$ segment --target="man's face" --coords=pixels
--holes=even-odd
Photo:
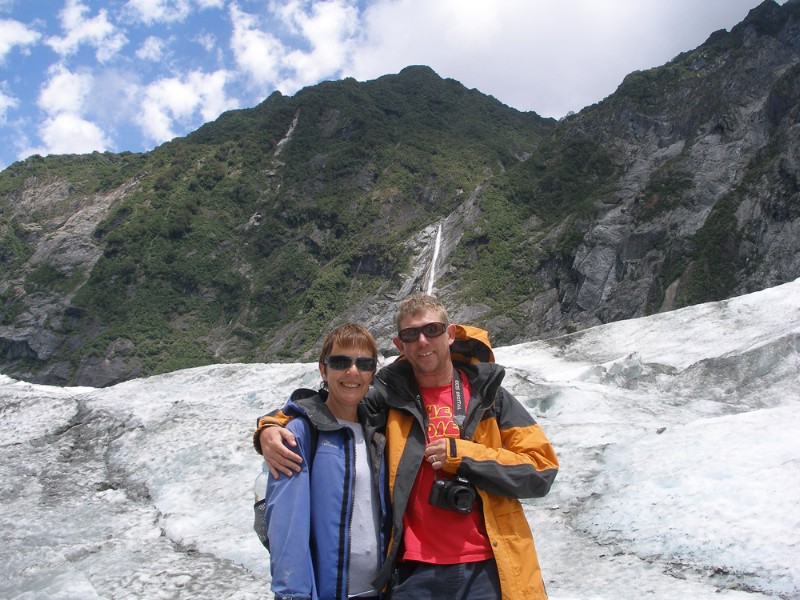
[[[393,341],[398,350],[405,355],[411,365],[420,385],[426,387],[430,385],[447,385],[452,373],[452,365],[449,348],[455,338],[455,327],[449,324],[444,334],[429,338],[420,332],[419,338],[415,341],[409,342],[402,342],[396,335]],[[400,329],[422,326],[431,323],[441,323],[441,317],[432,311],[425,311],[405,318],[400,325]],[[444,383],[438,383],[439,378]]]

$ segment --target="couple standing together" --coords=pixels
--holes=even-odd
[[[265,516],[271,558],[272,590],[276,598],[307,598],[326,600],[357,598],[493,600],[544,600],[546,596],[532,535],[519,499],[546,496],[559,468],[553,448],[528,411],[501,385],[505,370],[492,362],[461,362],[451,352],[456,330],[442,304],[432,296],[416,293],[402,301],[395,318],[397,333],[393,341],[402,356],[377,372],[377,344],[366,328],[351,323],[336,328],[325,339],[318,363],[324,386],[318,391],[297,389],[279,413],[261,419],[253,442],[270,467]]]

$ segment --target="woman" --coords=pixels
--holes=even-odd
[[[383,554],[382,518],[389,512],[382,508],[388,504],[384,492],[383,433],[367,423],[358,405],[368,390],[377,366],[377,346],[371,334],[363,326],[348,323],[333,330],[324,340],[319,360],[323,386],[318,392],[306,389],[295,390],[281,412],[293,418],[286,426],[296,436],[297,448],[303,459],[302,470],[292,477],[271,478],[267,487],[265,518],[271,559],[272,590],[276,598],[308,598],[324,600],[355,598],[379,598],[379,593],[371,583],[379,568]]]

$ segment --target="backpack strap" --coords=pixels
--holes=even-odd
[[[308,467],[310,473],[316,452],[318,443],[319,433],[318,429],[310,423],[310,422],[304,415],[298,418],[304,419],[307,424],[309,434],[310,450],[309,456],[307,457],[308,461]]]

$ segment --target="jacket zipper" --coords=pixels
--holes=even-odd
[[[357,459],[356,455],[357,451],[354,434],[348,426],[345,431],[348,434],[349,446],[352,450],[352,456],[350,461],[351,469],[350,501],[349,505],[347,529],[348,534],[347,539],[346,557],[347,565],[347,578],[345,584],[345,599],[349,597],[350,581],[351,559],[350,553],[352,542],[352,523],[354,508],[356,481],[357,473],[355,467]]]

